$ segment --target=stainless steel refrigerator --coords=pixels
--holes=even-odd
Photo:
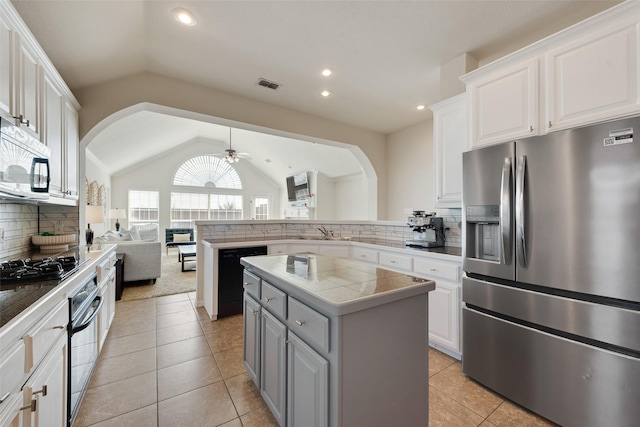
[[[563,426],[636,426],[640,424],[640,118],[630,118],[516,141],[463,153],[463,172],[464,275],[463,282],[463,371],[467,375],[513,401]]]

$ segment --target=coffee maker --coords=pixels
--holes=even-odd
[[[423,211],[413,211],[413,216],[408,217],[407,224],[413,229],[413,239],[405,241],[405,245],[411,247],[432,248],[439,247],[443,247],[445,242],[444,225],[443,217],[437,217],[435,212],[427,214]]]

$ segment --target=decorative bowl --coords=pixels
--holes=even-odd
[[[32,243],[36,246],[40,246],[40,250],[43,252],[52,252],[63,251],[68,250],[69,244],[76,241],[76,234],[64,234],[62,235],[36,235],[32,236]]]

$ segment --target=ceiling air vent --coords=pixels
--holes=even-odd
[[[281,85],[277,83],[267,80],[263,78],[260,78],[258,82],[258,85],[271,89],[275,90],[279,88]]]

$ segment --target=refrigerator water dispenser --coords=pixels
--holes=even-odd
[[[487,205],[485,206],[468,206],[466,212],[466,218],[468,237],[466,241],[467,257],[472,258],[491,261],[500,261],[500,234],[499,211],[499,205]]]

